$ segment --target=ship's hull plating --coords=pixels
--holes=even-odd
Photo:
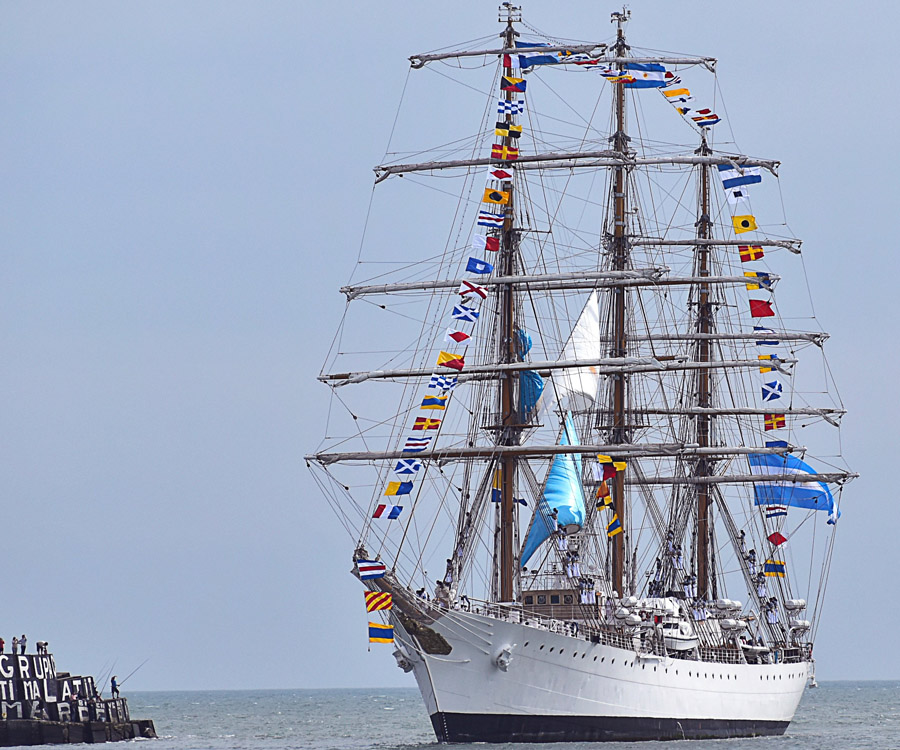
[[[751,665],[713,663],[656,657],[642,659],[635,651],[598,644],[541,629],[454,610],[442,615],[431,625],[453,648],[447,655],[425,654],[405,632],[399,642],[411,664],[439,742],[516,742],[646,740],[737,737],[783,734],[794,715],[810,672],[808,663]],[[509,656],[506,671],[497,665]]]

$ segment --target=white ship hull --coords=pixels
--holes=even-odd
[[[417,645],[417,641],[399,628],[398,646],[412,666],[439,742],[520,742],[690,739],[782,734],[791,721],[812,670],[809,663],[763,664],[725,664],[648,656],[527,625],[494,619],[473,613],[452,611],[442,614],[431,626],[453,647],[448,655],[426,654]],[[505,671],[496,663],[506,648],[511,658]]]

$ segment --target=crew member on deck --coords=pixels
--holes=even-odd
[[[16,638],[15,635],[12,641],[12,653],[15,654],[17,653],[18,645],[19,641],[17,636]]]
[[[21,654],[25,654],[26,650],[26,644],[27,640],[25,634],[22,634],[19,640],[20,647],[21,651]]]
[[[119,688],[117,680],[117,676],[113,675],[110,682],[111,694],[112,698],[119,698]]]

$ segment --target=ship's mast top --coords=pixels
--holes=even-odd
[[[521,6],[516,6],[509,2],[503,2],[498,10],[499,16],[498,20],[501,22],[506,22],[509,29],[512,23],[522,21]],[[500,35],[504,37],[505,33]]]
[[[611,22],[617,24],[617,39],[615,47],[617,57],[624,57],[625,51],[630,48],[625,43],[624,29],[631,16],[631,11],[624,5],[623,10],[611,13]]]

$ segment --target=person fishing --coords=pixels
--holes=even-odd
[[[110,682],[111,694],[112,698],[119,698],[120,693],[119,690],[119,685],[117,681],[117,675],[112,675]]]

